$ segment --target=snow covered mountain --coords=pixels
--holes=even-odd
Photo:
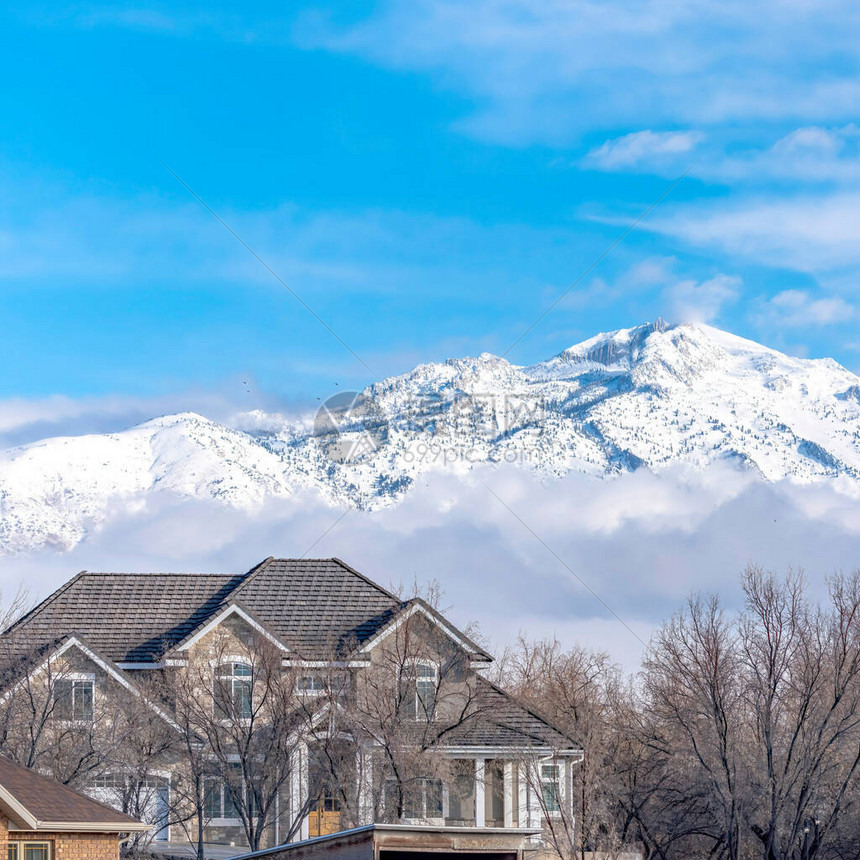
[[[730,462],[769,481],[829,482],[860,498],[860,379],[831,359],[802,360],[704,325],[688,324],[671,327],[659,321],[594,337],[534,366],[519,367],[490,354],[420,366],[408,373],[377,382],[356,398],[346,395],[330,400],[320,413],[295,421],[259,412],[244,414],[228,427],[191,413],[162,417],[119,433],[49,439],[0,453],[0,552],[19,552],[38,547],[71,548],[114,513],[142,510],[155,493],[165,492],[174,497],[215,500],[238,508],[255,509],[267,500],[303,491],[319,492],[331,504],[348,504],[367,509],[393,504],[415,488],[421,475],[442,468],[464,475],[477,463],[517,464],[551,478],[573,470],[604,478],[647,467],[657,472],[675,464],[701,470],[716,462]]]

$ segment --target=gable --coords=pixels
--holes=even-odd
[[[444,617],[422,600],[414,599],[403,605],[402,610],[398,613],[372,637],[363,644],[362,651],[371,652],[413,620],[420,617],[434,632],[443,637],[470,657],[473,663],[482,664],[489,664],[493,658],[477,644],[447,621]]]
[[[240,645],[247,646],[251,643],[247,640],[243,634],[263,637],[286,655],[290,650],[270,631],[265,627],[246,610],[238,604],[230,603],[215,614],[175,647],[174,652],[177,656],[185,654],[195,646],[205,641],[211,634],[220,631],[237,640]]]
[[[267,629],[290,649],[294,656],[310,660],[326,660],[347,655],[356,650],[388,622],[403,604],[399,599],[340,560],[331,559],[271,559],[264,563],[235,591],[233,598]]]
[[[78,636],[71,635],[58,642],[53,649],[48,649],[27,668],[23,676],[13,684],[6,688],[0,697],[0,702],[5,702],[18,690],[28,682],[52,671],[58,671],[53,667],[60,665],[62,674],[72,677],[83,674],[89,674],[88,670],[92,668],[95,681],[99,674],[117,684],[131,695],[143,702],[155,713],[173,728],[179,730],[178,726],[168,712],[147,698],[133,681],[112,661],[99,654]]]

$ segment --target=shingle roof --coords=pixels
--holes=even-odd
[[[478,702],[480,706],[477,719],[466,722],[463,727],[450,733],[445,742],[450,746],[507,747],[505,746],[548,748],[555,751],[576,748],[577,744],[569,737],[556,728],[544,717],[483,677],[478,676]]]
[[[334,650],[356,650],[385,624],[403,605],[398,598],[338,559],[272,559],[265,562],[230,596],[298,655],[307,659],[326,659],[331,657]]]
[[[147,829],[148,827],[116,810],[81,794],[58,782],[0,757],[0,802],[12,816],[26,826],[32,826],[35,818],[40,829],[55,829],[56,824],[74,829],[74,825],[86,825],[86,830],[103,830],[107,832]]]
[[[153,662],[213,613],[247,575],[152,573],[139,574],[82,572],[28,613],[8,630],[19,649],[33,650],[70,633],[79,633],[102,655],[117,662]]]
[[[269,559],[241,575],[157,573],[80,573],[7,630],[20,649],[31,651],[72,632],[81,635],[103,656],[120,663],[157,661],[230,603],[238,603],[297,655],[307,659],[324,659],[331,656],[333,648],[352,650],[382,628],[403,605],[399,599],[338,559]]]

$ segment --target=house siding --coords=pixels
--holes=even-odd
[[[119,837],[112,833],[59,833],[47,831],[41,832],[15,830],[10,832],[6,818],[0,818],[0,857],[6,858],[10,841],[50,841],[53,845],[52,860],[119,860]]]

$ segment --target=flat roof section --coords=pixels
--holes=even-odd
[[[271,860],[418,860],[422,854],[434,860],[521,860],[528,839],[541,835],[538,828],[497,828],[451,827],[424,825],[374,824],[237,856],[234,860],[251,860],[256,857]]]

